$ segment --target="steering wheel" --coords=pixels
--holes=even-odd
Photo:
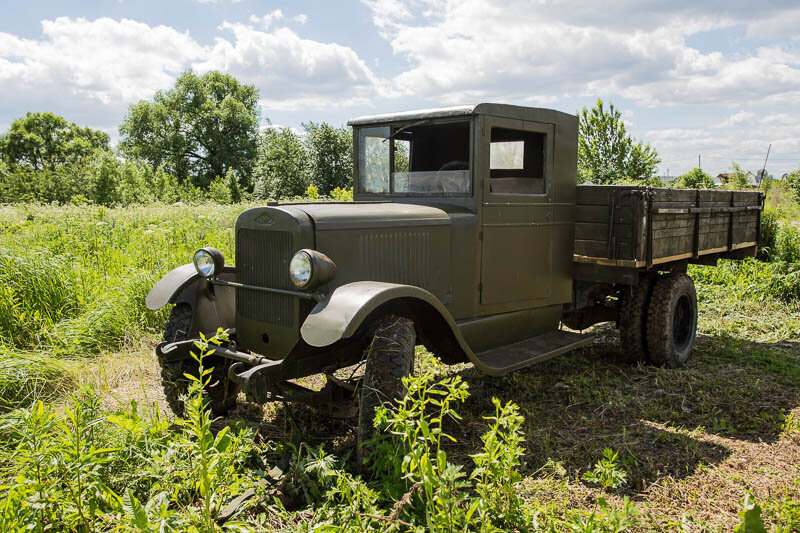
[[[465,161],[453,160],[444,164],[439,168],[437,172],[442,172],[452,170],[468,170],[468,163]],[[445,187],[443,180],[437,175],[436,185],[437,191],[435,192],[440,192],[444,193],[449,192]]]
[[[439,172],[443,171],[452,170],[468,170],[468,164],[466,161],[452,160],[442,165],[438,170]]]

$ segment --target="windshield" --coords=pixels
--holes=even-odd
[[[415,123],[408,126],[363,128],[358,131],[360,192],[384,194],[453,194],[462,195],[471,193],[470,156],[470,125],[468,121],[442,123]]]

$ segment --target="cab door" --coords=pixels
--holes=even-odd
[[[536,300],[550,297],[552,293],[553,261],[553,217],[552,194],[554,124],[485,116],[481,125],[480,155],[477,159],[483,167],[478,172],[483,175],[483,199],[480,303],[501,311],[536,306]]]

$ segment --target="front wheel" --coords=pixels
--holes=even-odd
[[[698,317],[696,292],[691,277],[682,273],[673,273],[662,278],[656,283],[648,306],[647,327],[647,341],[649,357],[654,364],[675,368],[683,365],[688,359],[694,347]]]
[[[167,361],[159,358],[162,385],[167,402],[169,406],[176,416],[183,416],[184,410],[184,398],[188,392],[190,382],[184,374],[197,375],[198,365],[192,357],[176,361]],[[207,395],[212,412],[219,416],[224,415],[235,406],[237,396],[239,392],[239,385],[228,380],[227,373],[231,361],[222,357],[211,355],[204,358],[204,367],[213,368],[210,382],[205,391]],[[172,310],[164,331],[164,341],[173,342],[186,340],[190,339],[190,330],[192,322],[192,308],[186,304],[178,304]]]
[[[357,441],[357,455],[360,463],[365,456],[364,444],[375,434],[374,421],[376,407],[385,404],[393,404],[395,400],[402,398],[406,392],[402,379],[413,372],[416,336],[413,320],[396,315],[387,315],[377,320],[373,327],[372,339],[365,352],[365,368],[360,387]]]

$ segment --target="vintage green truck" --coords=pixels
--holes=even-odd
[[[624,186],[576,185],[578,121],[575,116],[553,110],[488,103],[354,118],[354,202],[273,204],[243,211],[235,225],[235,265],[214,248],[199,248],[192,263],[173,269],[152,288],[145,303],[152,310],[174,303],[162,342],[156,347],[166,395],[172,408],[180,413],[187,385],[183,374],[197,367],[190,355],[200,331],[210,336],[220,327],[230,331],[230,341],[215,349],[213,379],[208,391],[212,408],[219,414],[232,407],[240,390],[253,402],[300,401],[341,413],[359,413],[359,441],[370,434],[375,406],[403,393],[402,377],[413,371],[415,345],[420,343],[446,363],[470,362],[485,375],[500,376],[588,344],[592,337],[578,332],[600,322],[616,321],[621,335],[621,351],[627,359],[674,367],[685,363],[693,348],[697,323],[697,297],[685,267],[690,263],[713,265],[718,259],[754,256],[758,248],[763,195],[757,191],[687,190]],[[292,379],[325,373],[325,386],[318,390],[301,387]],[[343,376],[341,369],[360,367],[361,371]]]

